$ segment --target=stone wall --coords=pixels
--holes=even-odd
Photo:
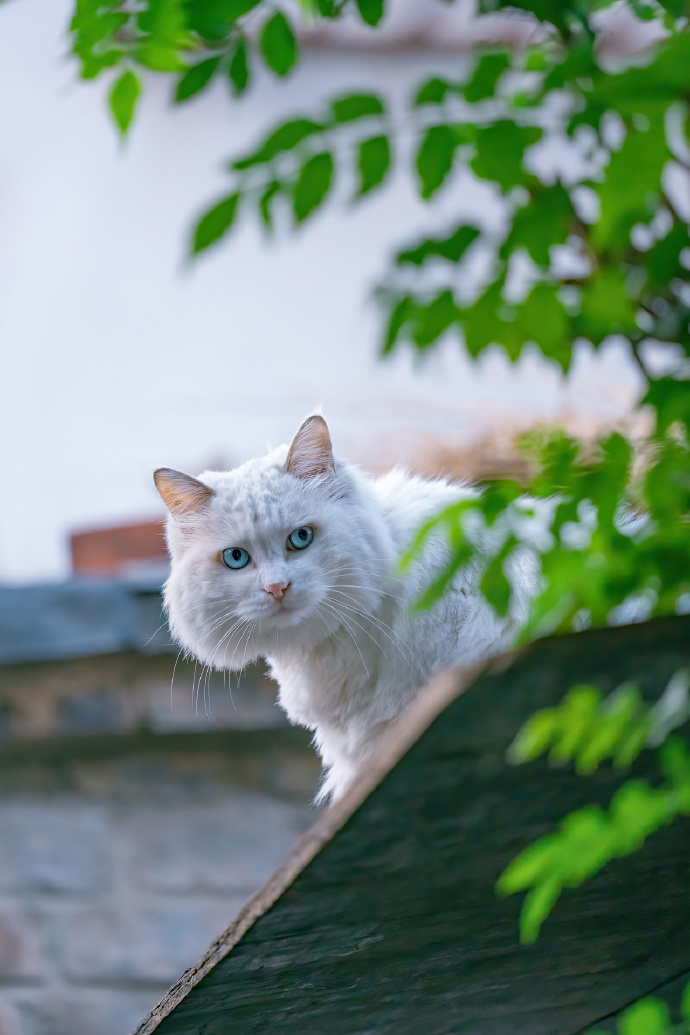
[[[218,675],[199,693],[193,666],[178,664],[171,694],[174,656],[145,657],[132,652],[106,657],[0,668],[0,732],[3,742],[0,758],[0,1035],[126,1035],[227,924],[250,895],[264,881],[316,815],[310,804],[318,779],[318,764],[305,732],[288,727],[275,704],[274,686],[255,668],[231,694]]]

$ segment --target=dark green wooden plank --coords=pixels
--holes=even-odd
[[[283,894],[167,1016],[140,1029],[163,1035],[225,1035],[229,1033],[278,1032],[282,1035],[412,1035],[416,1033],[486,1035],[573,1035],[690,968],[690,821],[682,820],[655,835],[638,854],[612,863],[581,889],[564,893],[536,946],[522,947],[517,942],[519,895],[502,901],[493,895],[494,882],[510,858],[527,842],[549,830],[565,813],[591,802],[607,803],[622,777],[607,767],[586,780],[566,771],[554,773],[542,761],[514,769],[505,765],[504,750],[528,713],[557,701],[575,681],[594,681],[604,690],[635,677],[649,697],[657,696],[674,669],[690,664],[690,618],[680,618],[544,641],[524,652],[505,671],[488,672],[445,710]],[[654,772],[652,756],[646,753],[635,766],[635,773]]]

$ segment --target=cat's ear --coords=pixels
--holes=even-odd
[[[166,468],[160,468],[155,471],[153,476],[156,487],[164,502],[173,516],[178,517],[191,517],[204,511],[215,494],[214,490],[193,477],[175,470]]]
[[[316,415],[306,418],[296,434],[289,449],[286,466],[287,472],[301,479],[308,479],[321,476],[332,477],[335,473],[335,467],[328,427],[322,416]]]

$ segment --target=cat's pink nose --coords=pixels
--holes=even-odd
[[[282,601],[283,598],[289,587],[290,583],[284,582],[278,582],[266,586],[265,591],[274,597],[275,600]]]

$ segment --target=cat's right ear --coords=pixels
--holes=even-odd
[[[297,432],[289,449],[285,471],[301,479],[309,479],[321,476],[332,477],[335,473],[335,467],[330,436],[327,424],[322,415],[312,415],[305,420]]]
[[[193,477],[178,471],[166,468],[160,468],[155,471],[153,476],[156,488],[171,514],[175,517],[187,518],[204,512],[215,494],[214,490]]]

